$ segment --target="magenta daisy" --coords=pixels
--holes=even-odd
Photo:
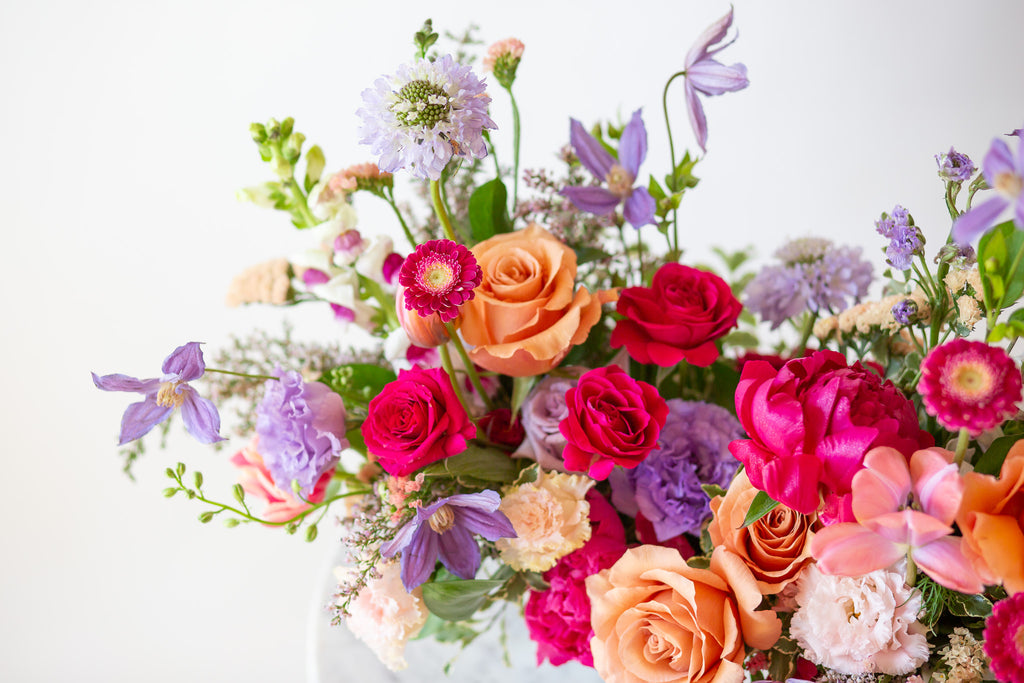
[[[960,338],[934,348],[922,362],[919,389],[926,411],[935,417],[942,426],[954,431],[965,427],[973,436],[996,426],[1016,412],[1016,403],[1021,400],[1022,384],[1020,371],[1015,363],[1002,349],[980,342]]]
[[[482,281],[482,272],[473,255],[467,248],[451,240],[433,240],[420,245],[405,261],[399,273],[399,284],[405,287],[405,306],[407,310],[414,310],[422,317],[437,313],[444,323],[457,317],[459,306],[474,298],[474,289]]]
[[[991,660],[990,667],[997,680],[1003,683],[1024,683],[1024,591],[1010,596],[996,603],[991,614],[986,620],[986,626],[984,632],[984,652]]]

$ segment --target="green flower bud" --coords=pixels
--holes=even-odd
[[[183,476],[186,470],[186,467],[184,463],[178,462],[176,468],[177,476]]]
[[[318,530],[316,525],[312,525],[308,527],[307,526],[305,538],[306,542],[311,542],[316,539],[318,534]]]
[[[171,498],[176,495],[179,489],[171,487],[163,490],[163,496],[166,498]]]
[[[265,127],[259,123],[252,123],[249,128],[252,138],[257,144],[261,144],[265,142],[267,138],[267,132]]]
[[[283,180],[289,180],[292,176],[292,164],[288,162],[286,158],[280,155],[275,153],[270,163],[272,169],[275,174]]]
[[[320,147],[314,144],[306,153],[306,165],[305,182],[307,187],[311,186],[320,180],[322,174],[325,167],[325,157]]]
[[[297,495],[301,495],[301,486],[297,480],[293,479],[291,483],[291,490]]]
[[[214,517],[215,513],[212,511],[208,511],[201,513],[198,517],[199,521],[204,524],[209,523]]]
[[[276,140],[281,138],[281,123],[274,119],[270,119],[266,125],[269,140]]]
[[[287,117],[281,122],[280,127],[280,135],[283,139],[289,137],[292,133],[294,126],[294,117]]]
[[[170,467],[166,468],[165,473],[168,478],[174,479],[176,476],[175,471],[174,471]]]
[[[194,474],[194,480],[195,484],[194,484],[197,489],[201,488],[204,480],[201,472],[197,471]]]
[[[225,528],[233,528],[238,527],[240,523],[238,519],[232,518],[227,518],[223,521]]]
[[[300,159],[302,147],[305,141],[305,137],[302,133],[295,132],[288,136],[285,142],[282,146],[282,152],[289,163],[294,165]]]
[[[235,484],[233,488],[233,492],[235,500],[240,503],[244,503],[245,495],[244,489],[241,484]]]

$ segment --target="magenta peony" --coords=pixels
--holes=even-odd
[[[736,407],[739,420],[750,438],[731,442],[730,450],[743,464],[752,484],[778,501],[805,515],[819,511],[819,518],[824,524],[853,520],[850,497],[853,475],[862,468],[866,451],[878,446],[891,446],[906,456],[934,444],[933,438],[919,427],[915,406],[894,386],[858,363],[850,366],[843,355],[832,351],[821,351],[788,362],[778,372],[768,362],[754,361],[745,364],[736,392]]]
[[[426,465],[464,451],[468,440],[474,437],[476,430],[454,392],[448,374],[441,368],[423,369],[401,370],[397,379],[386,386],[382,392],[370,401],[368,417],[362,425],[361,432],[369,452],[376,456],[381,467],[391,475],[405,476]]]

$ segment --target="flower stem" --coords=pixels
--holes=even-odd
[[[458,335],[458,332],[450,322],[443,322],[445,329],[455,348],[464,364],[467,373],[474,388],[484,403],[489,412],[495,408],[483,387],[478,374],[473,363],[469,357]]]
[[[444,231],[446,238],[453,241],[457,241],[454,232],[450,217],[441,195],[441,186],[439,181],[435,180],[430,180],[430,189],[433,208]]]
[[[244,373],[207,367],[206,367],[204,372],[211,372],[230,375],[252,379],[275,380],[281,379],[279,377],[273,376],[253,374]]]
[[[389,190],[387,194],[382,193],[378,195],[384,199],[391,207],[399,221],[405,235],[405,236],[411,247],[417,246],[417,243],[401,213],[393,196],[393,191]]]
[[[959,431],[954,460],[954,464],[959,468],[964,459],[970,439],[970,435],[966,427],[962,427]]]
[[[685,76],[686,71],[681,71],[672,75],[667,81],[663,90],[662,105],[669,145],[670,159],[671,168],[669,177],[672,178],[672,186],[668,188],[672,193],[676,193],[675,183],[676,163],[675,158],[673,138],[668,114],[667,99],[667,95],[670,84],[679,76]],[[672,212],[673,238],[673,251],[678,257],[679,251],[678,218],[677,209],[673,208]]]
[[[813,333],[814,325],[817,318],[817,313],[808,311],[805,315],[801,331],[801,336],[799,344],[796,348],[798,352],[802,354],[807,345],[808,342]]]
[[[512,213],[514,214],[517,208],[518,200],[519,167],[520,159],[520,131],[521,127],[519,110],[516,99],[512,92],[511,84],[505,88],[509,95],[512,107],[513,121],[513,188]]]
[[[306,196],[297,180],[293,176],[288,183],[291,187],[296,210],[307,228],[317,225],[319,222],[309,208]]]
[[[474,418],[458,380],[451,358],[451,357],[445,344],[438,347],[441,357],[443,366],[448,375],[454,391],[467,416],[477,429],[479,434],[479,428]]]

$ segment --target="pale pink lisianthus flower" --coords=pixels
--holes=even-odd
[[[929,651],[925,626],[918,621],[923,601],[920,592],[906,585],[903,571],[878,570],[859,577],[832,576],[822,573],[816,565],[808,565],[797,582],[796,602],[799,606],[792,618],[790,632],[804,650],[803,656],[813,662],[847,675],[867,673],[906,674],[915,671],[928,659]]]
[[[258,450],[259,437],[254,437],[251,442],[231,458],[231,462],[239,468],[239,481],[245,492],[267,502],[262,514],[263,519],[269,522],[284,522],[292,519],[309,508],[310,505],[296,498],[291,492],[280,489],[274,482]],[[332,473],[327,471],[317,482],[309,498],[314,503],[322,501]]]
[[[516,570],[545,571],[553,567],[559,559],[583,546],[590,539],[589,504],[585,498],[587,492],[594,484],[594,480],[584,475],[547,472],[541,470],[535,482],[522,484],[511,489],[503,496],[499,509],[509,518],[517,534],[516,538],[502,538],[495,541],[502,560]]]
[[[346,623],[351,632],[368,646],[389,670],[400,671],[408,667],[404,652],[407,641],[417,635],[427,620],[428,613],[422,601],[422,590],[418,587],[410,593],[403,586],[400,576],[400,563],[390,562],[380,567],[380,576],[368,582],[349,605],[349,614]],[[334,571],[339,581],[344,580],[348,570],[340,567]]]

